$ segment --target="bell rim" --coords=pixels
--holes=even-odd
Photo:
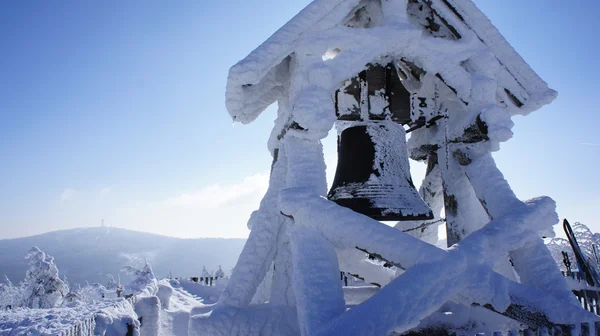
[[[345,199],[331,200],[336,204],[358,213],[379,221],[402,221],[425,220],[430,220],[434,219],[433,212],[430,210],[424,213],[406,215],[402,213],[401,209],[396,209],[373,207],[371,206],[367,207],[364,205],[372,203],[369,199],[363,198],[349,198]]]

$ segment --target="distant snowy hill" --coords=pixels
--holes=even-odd
[[[66,275],[70,283],[86,284],[84,281],[106,283],[108,272],[116,277],[122,266],[129,265],[140,266],[146,259],[151,264],[157,277],[165,277],[171,272],[174,277],[200,276],[204,264],[209,272],[215,272],[220,264],[228,275],[231,271],[243,247],[245,239],[234,238],[230,239],[214,238],[182,239],[116,228],[96,227],[57,231],[23,238],[0,240],[0,278],[5,274],[15,283],[23,280],[27,267],[27,262],[23,257],[32,246],[36,246],[54,257],[61,275]]]

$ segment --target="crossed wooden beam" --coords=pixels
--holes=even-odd
[[[597,321],[598,317],[582,308],[568,288],[555,263],[537,232],[558,222],[553,199],[543,197],[524,202],[517,199],[488,152],[482,154],[470,153],[468,163],[460,167],[492,220],[484,227],[468,235],[447,252],[396,229],[340,206],[319,195],[325,195],[323,149],[318,141],[297,136],[295,131],[282,138],[283,145],[273,167],[270,187],[259,209],[251,219],[252,231],[237,266],[241,268],[231,280],[237,286],[228,286],[219,300],[219,305],[242,308],[248,305],[275,252],[283,242],[278,239],[290,231],[290,271],[295,275],[290,279],[302,335],[340,335],[353,325],[352,333],[359,335],[384,335],[393,330],[408,330],[450,300],[467,305],[477,304],[519,321],[533,328],[567,329],[569,324]],[[347,311],[340,282],[336,249],[356,249],[377,255],[407,270],[369,299]],[[510,257],[520,278],[521,284],[509,280],[492,269],[495,260]],[[309,275],[320,274],[316,279]]]
[[[461,238],[453,248],[446,251],[331,202],[321,196],[327,194],[322,146],[318,140],[324,137],[331,127],[327,118],[322,124],[295,122],[300,116],[321,120],[323,108],[314,94],[330,95],[329,89],[311,83],[298,86],[283,102],[288,105],[287,121],[277,139],[269,190],[249,222],[252,230],[228,286],[219,299],[218,306],[240,308],[248,306],[257,288],[272,264],[278,266],[274,269],[273,282],[278,284],[272,293],[270,304],[296,306],[302,335],[339,335],[347,326],[355,326],[351,334],[382,335],[392,330],[408,330],[449,300],[469,305],[477,304],[537,328],[597,320],[596,316],[582,309],[570,291],[538,234],[540,230],[550,227],[558,221],[553,200],[546,197],[523,202],[516,197],[496,166],[487,148],[478,152],[472,142],[488,140],[475,127],[470,137],[446,140],[441,162],[454,161],[452,174],[443,178],[447,182],[458,176],[472,187],[491,220],[485,227]],[[402,54],[404,50],[390,50],[388,40],[373,44],[383,36],[400,36],[408,40],[417,32],[395,25],[374,30],[360,30],[337,27],[315,34],[305,34],[297,44],[314,50],[330,48],[329,41],[338,41],[338,47],[346,51],[328,63],[333,72],[331,82],[341,82],[354,74],[348,64],[366,64],[372,60],[372,55]],[[336,249],[355,249],[374,254],[406,270],[369,299],[346,312],[339,276]],[[307,70],[314,64],[322,65],[320,57],[301,49],[293,56],[299,60],[291,82],[302,82]],[[509,280],[489,267],[497,260],[510,258],[522,284]],[[454,44],[438,39],[420,39],[424,52],[437,51],[439,44]],[[424,70],[403,59],[417,81]],[[470,103],[469,110],[477,110],[477,104],[497,104],[493,102]],[[428,147],[442,143],[431,136]],[[460,151],[447,151],[455,144],[459,144]],[[444,185],[445,191],[452,191],[452,185]],[[453,219],[449,218],[447,226],[453,228]],[[294,295],[288,295],[290,281]],[[440,74],[435,75],[447,85]],[[455,94],[457,89],[447,86]],[[309,275],[320,274],[316,279]]]
[[[363,335],[382,335],[394,330],[408,330],[450,300],[469,305],[479,305],[524,323],[533,328],[566,329],[569,324],[597,321],[598,317],[582,309],[568,288],[553,260],[554,269],[535,269],[533,263],[547,266],[550,255],[536,231],[557,222],[554,201],[547,197],[541,197],[525,202],[518,200],[496,167],[489,153],[472,160],[465,170],[477,194],[493,219],[481,229],[472,233],[448,251],[443,250],[370,218],[340,206],[315,193],[312,189],[303,187],[283,189],[279,195],[279,207],[284,215],[292,217],[296,225],[291,238],[293,262],[295,273],[293,286],[297,297],[298,317],[303,335],[337,335],[344,331],[345,326],[354,325],[353,333]],[[347,311],[343,308],[343,299],[337,273],[331,274],[331,264],[317,260],[311,252],[307,257],[307,251],[318,251],[319,259],[334,260],[336,249],[356,248],[381,256],[391,263],[402,266],[406,271],[366,301]],[[521,273],[522,284],[511,281],[489,267],[499,258],[508,258],[509,254],[515,262],[515,267],[525,266],[533,268]],[[324,275],[318,282],[301,272],[305,264],[310,264],[314,272]],[[498,209],[508,210],[499,214]],[[323,298],[329,298],[327,302],[322,302]]]
[[[381,289],[380,292],[362,304],[339,316],[320,333],[324,335],[339,335],[337,327],[351,324],[366,315],[376,307],[394,307],[394,317],[382,316],[381,320],[372,321],[356,334],[384,334],[394,329],[406,330],[415,322],[432,313],[447,301],[453,299],[462,292],[480,286],[500,287],[507,290],[509,297],[496,297],[494,293],[482,298],[468,296],[460,301],[469,304],[475,303],[536,328],[543,327],[552,328],[558,323],[553,323],[545,316],[543,307],[552,306],[562,306],[565,311],[573,310],[562,317],[573,317],[563,320],[555,320],[565,324],[597,319],[578,306],[570,292],[567,300],[561,295],[551,295],[547,292],[535,287],[515,283],[495,272],[477,255],[471,255],[478,252],[469,247],[472,241],[476,246],[481,237],[472,238],[456,248],[447,252],[362,215],[353,212],[323,198],[313,195],[302,194],[302,190],[286,190],[281,198],[284,212],[294,217],[297,224],[305,226],[296,230],[316,230],[329,242],[340,248],[348,248],[357,243],[356,247],[365,246],[367,251],[387,251],[378,253],[408,268],[406,272]],[[414,288],[415,281],[426,282],[430,278],[439,291],[432,296],[433,288],[421,293],[404,293],[402,288]],[[339,233],[349,229],[348,223],[339,220],[353,217],[355,229],[363,232],[358,241],[351,236],[341,237]],[[412,303],[434,297],[436,302],[417,312]],[[546,206],[547,198],[530,203],[531,213],[535,212]],[[499,225],[505,224],[504,220],[491,223],[475,235],[479,236]],[[471,272],[475,269],[481,273],[474,280]],[[539,300],[531,300],[532,295],[537,296]],[[291,203],[303,208],[292,208]],[[307,280],[304,285],[310,285],[311,279]],[[302,309],[298,301],[298,311]],[[527,215],[521,215],[523,221]],[[430,259],[429,263],[422,259]],[[462,273],[468,269],[470,273]],[[337,280],[335,285],[340,286]]]

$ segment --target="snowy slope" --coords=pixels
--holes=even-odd
[[[170,271],[174,277],[200,276],[204,264],[209,272],[216,271],[220,264],[227,273],[233,268],[246,239],[199,238],[195,239],[182,239],[116,228],[96,227],[59,231],[23,238],[0,240],[0,276],[7,275],[14,283],[23,280],[27,266],[24,256],[32,246],[37,246],[54,257],[61,275],[66,275],[71,283],[85,284],[85,281],[106,283],[107,279],[106,274],[111,273],[116,277],[123,265],[140,265],[146,259],[151,263],[157,277],[166,277]]]

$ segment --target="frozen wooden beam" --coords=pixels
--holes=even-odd
[[[290,233],[293,227],[292,222],[286,218],[284,223],[281,225],[277,240],[276,252],[274,257],[273,270],[273,277],[271,285],[271,292],[269,302],[274,305],[283,305],[292,307],[296,305],[295,295],[293,290],[292,281],[293,277],[292,254],[290,247]]]
[[[258,287],[263,280],[274,259],[279,231],[285,217],[281,215],[277,206],[277,197],[279,193],[285,186],[284,182],[287,171],[287,163],[286,156],[282,153],[274,159],[272,167],[268,190],[261,202],[260,208],[252,214],[249,221],[250,233],[226,287],[222,293],[217,304],[216,309],[227,306],[231,306],[240,308],[249,305]]]
[[[514,223],[519,227],[547,207],[547,200],[543,199],[526,206],[527,211],[521,212],[492,221],[482,229],[465,238],[459,247],[448,252],[444,251],[379,222],[345,208],[316,195],[308,189],[297,188],[283,190],[280,196],[280,207],[284,213],[293,217],[297,224],[318,230],[323,236],[338,248],[348,248],[355,246],[380,255],[407,268],[407,272],[397,278],[371,299],[378,304],[394,305],[394,311],[405,311],[407,303],[401,297],[409,290],[411,295],[421,295],[438,287],[447,289],[451,294],[440,293],[434,302],[428,301],[436,309],[449,299],[459,294],[470,282],[461,277],[461,273],[478,264],[475,268],[484,269],[495,280],[485,279],[485,286],[489,288],[507,288],[511,300],[505,304],[523,305],[525,313],[545,313],[545,308],[564,304],[557,301],[551,292],[546,292],[534,287],[523,288],[491,270],[485,263],[496,255],[487,255],[489,249],[503,251],[502,245],[509,241],[512,246],[526,243],[528,238],[520,237],[522,233],[509,230],[508,223]],[[556,321],[570,321],[586,312],[571,302],[567,302],[564,311],[553,311],[549,317]],[[398,315],[398,320],[376,322],[389,327],[389,323],[410,323]],[[427,314],[430,308],[411,309],[411,314]],[[424,292],[419,294],[410,290],[416,280]],[[353,311],[366,309],[362,304],[351,310],[349,316],[353,316]],[[490,303],[482,301],[494,298],[472,298],[482,304]],[[425,315],[408,315],[415,318],[411,324]],[[530,300],[531,293],[536,293],[537,300]],[[349,318],[346,312],[341,319]],[[390,287],[400,292],[391,292]],[[510,248],[505,246],[506,254]],[[436,273],[443,270],[443,274]]]
[[[339,267],[336,253],[332,244],[324,238],[319,231],[296,223],[291,232],[291,252],[293,271],[293,277],[292,281],[301,332],[302,336],[313,335],[345,310],[345,305],[341,283],[339,279]],[[283,141],[288,160],[288,168],[285,183],[289,188],[302,188],[318,195],[326,195],[325,165],[322,146],[319,140],[311,140],[311,130],[287,133]]]
[[[444,205],[442,184],[441,169],[438,163],[438,156],[435,150],[428,154],[426,174],[420,186],[419,193],[425,202],[431,209],[434,216],[433,220],[409,221],[400,221],[396,223],[395,228],[407,233],[421,240],[431,244],[436,244],[438,240],[438,226],[444,223],[444,219],[440,217],[441,211]]]
[[[441,163],[440,165],[443,183],[444,209],[445,207],[447,242],[447,246],[450,247],[460,241],[476,229],[480,228],[488,222],[489,218],[475,197],[473,189],[467,177],[452,152],[446,152],[447,147],[455,147],[448,144],[439,150]]]
[[[485,154],[477,157],[469,156],[468,164],[463,167],[472,184],[477,196],[492,218],[499,218],[508,216],[514,213],[526,212],[527,205],[517,198],[493,160],[491,154]],[[517,246],[513,244],[509,245],[510,256],[522,282],[534,285],[560,295],[566,300],[575,300],[550,253],[539,236],[526,244]],[[523,224],[507,223],[516,232],[522,231],[539,232],[552,227],[558,220],[555,210],[549,208],[544,211],[530,216]]]
[[[314,335],[321,329],[345,311],[345,303],[341,283],[339,277],[339,268],[335,251],[332,246],[318,231],[300,226],[293,231],[291,245],[294,274],[293,281],[293,287],[296,295],[298,318],[302,336]]]

